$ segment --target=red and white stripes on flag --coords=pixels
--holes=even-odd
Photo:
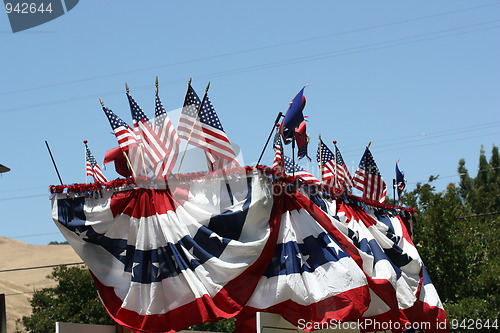
[[[193,88],[189,84],[177,130],[180,138],[187,140],[191,144],[200,148],[206,151],[209,162],[215,165],[218,159],[226,160],[238,166],[237,159],[230,142],[223,128],[212,104],[206,93],[201,103]]]
[[[361,191],[363,199],[364,198],[381,202],[384,202],[387,193],[386,190],[387,186],[380,173],[378,168],[368,147],[367,146],[364,153],[357,170],[353,178],[353,187]]]
[[[86,175],[89,176],[93,177],[95,182],[101,183],[105,183],[109,181],[107,179],[104,175],[95,158],[88,147],[87,144],[86,140],[84,141],[86,153],[85,155],[86,165]]]
[[[153,129],[160,142],[162,143],[167,153],[163,163],[159,164],[155,174],[163,176],[167,176],[172,173],[172,171],[176,163],[180,145],[180,139],[175,128],[171,122],[167,114],[159,97],[158,93],[156,93],[155,100],[155,117],[153,125]]]
[[[273,161],[272,168],[280,171],[283,172],[284,165],[283,156],[283,144],[281,139],[281,135],[278,128],[276,132],[273,142],[273,147],[275,152]]]
[[[285,173],[290,176],[294,176],[303,180],[306,182],[311,183],[318,185],[322,183],[308,171],[299,165],[293,162],[292,158],[291,158],[287,156],[283,156],[284,158],[284,165]]]
[[[105,113],[116,137],[119,145],[128,158],[128,163],[134,177],[141,175],[142,173],[144,163],[138,140],[132,128],[128,125],[111,110],[103,105],[102,106],[103,110]]]
[[[144,157],[144,167],[149,175],[151,172],[153,176],[161,176],[163,172],[162,171],[163,162],[170,152],[153,129],[148,118],[129,93],[127,93],[134,126],[134,132],[136,135]]]
[[[336,192],[343,192],[346,190],[350,190],[353,186],[352,180],[350,174],[337,146],[335,144],[335,154],[333,154],[329,148],[325,145],[320,138],[317,155],[317,160],[320,164],[322,176],[322,180]]]

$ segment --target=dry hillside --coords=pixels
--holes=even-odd
[[[29,299],[33,290],[51,286],[54,282],[46,278],[51,272],[53,268],[43,268],[41,269],[22,270],[16,271],[0,272],[0,294],[5,294],[7,313],[7,332],[11,333],[15,331],[15,323],[16,319],[31,314],[31,309]],[[0,271],[21,268],[69,263],[81,262],[82,261],[69,245],[33,245],[7,238],[0,237]]]

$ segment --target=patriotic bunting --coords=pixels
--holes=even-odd
[[[366,331],[372,329],[367,323],[434,323],[428,332],[447,332],[447,319],[439,299],[405,227],[402,217],[339,199],[328,199],[300,188],[290,192],[288,184],[274,181],[259,169],[246,168],[232,174],[210,173],[172,179],[165,189],[145,188],[130,184],[104,190],[97,198],[63,190],[52,199],[54,220],[63,234],[92,271],[101,299],[116,322],[136,331],[151,332],[170,332],[184,329],[194,324],[237,316],[237,332],[252,332],[255,328],[255,312],[260,311],[277,313],[296,326],[301,319],[311,323],[356,321]]]

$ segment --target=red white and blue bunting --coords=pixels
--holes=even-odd
[[[267,168],[238,168],[190,175],[172,175],[167,182],[123,179],[107,183],[51,187],[53,219],[65,237],[91,270],[100,296],[108,312],[117,323],[139,332],[173,332],[204,322],[236,317],[238,332],[255,332],[255,313],[260,311],[277,313],[296,326],[299,322],[318,323],[337,321],[380,322],[416,323],[431,323],[430,333],[448,331],[447,319],[437,293],[411,240],[407,225],[411,209],[367,202],[355,197],[332,197],[324,195],[326,189],[300,185],[292,177],[278,178]]]

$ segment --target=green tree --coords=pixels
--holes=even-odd
[[[39,290],[35,290],[31,301],[32,311],[32,315],[24,317],[18,321],[18,326],[23,325],[25,329],[21,330],[19,326],[16,331],[19,332],[53,333],[55,328],[55,321],[65,322],[95,324],[114,325],[114,321],[108,315],[97,294],[90,272],[83,266],[60,266],[55,268],[51,274],[47,277],[56,281],[57,285],[51,288],[46,288]],[[190,327],[189,330],[201,331],[224,332],[232,332],[234,329],[234,319],[224,319],[217,322],[208,322]]]
[[[196,331],[201,331],[222,332],[233,332],[235,327],[234,318],[230,318],[232,319],[223,319],[217,322],[209,322],[197,325],[192,326],[187,330]]]
[[[114,323],[105,310],[99,298],[88,269],[82,266],[60,266],[55,268],[48,278],[55,280],[57,285],[51,288],[44,288],[40,290],[35,290],[31,300],[32,312],[31,316],[25,316],[17,322],[23,325],[26,331],[40,333],[54,333],[56,321],[93,324],[108,324],[113,325]],[[16,332],[20,332],[19,326]]]
[[[414,228],[414,240],[443,302],[450,320],[454,323],[461,323],[465,320],[473,320],[475,325],[479,322],[498,320],[498,310],[500,306],[500,262],[498,241],[499,233],[498,215],[500,210],[500,166],[498,148],[494,146],[490,160],[486,158],[484,150],[480,150],[479,169],[475,178],[470,177],[463,159],[459,161],[458,170],[461,178],[458,186],[452,183],[448,185],[445,191],[439,192],[432,186],[432,181],[438,177],[431,176],[427,184],[417,184],[416,189],[404,196],[405,203],[416,208],[418,216]],[[469,332],[472,330],[460,328],[456,332]],[[489,330],[483,328],[479,331],[485,332]],[[491,333],[498,330],[490,329]]]

